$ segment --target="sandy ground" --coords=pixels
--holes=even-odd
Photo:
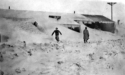
[[[125,50],[124,52],[125,46],[125,44],[122,42],[125,40],[111,40],[109,41],[103,41],[93,42],[85,44],[82,42],[75,42],[65,41],[58,43],[52,43],[54,42],[47,43],[41,44],[43,43],[37,44],[35,43],[27,45],[25,48],[23,45],[21,46],[8,47],[7,45],[1,47],[1,51],[3,59],[1,57],[1,64],[0,62],[1,68],[1,72],[2,70],[5,74],[6,75],[40,75],[44,74],[49,75],[64,75],[62,74],[71,75],[83,75],[81,74],[88,75],[124,75],[125,65],[124,66],[125,60],[124,62],[125,56],[124,58]]]
[[[7,10],[2,10],[1,8],[0,13],[0,28],[1,34],[8,35],[10,38],[8,42],[3,44],[1,42],[0,47],[0,75],[65,75],[117,75],[123,75],[125,74],[124,69],[125,71],[125,41],[124,37],[125,33],[123,32],[124,30],[124,26],[122,25],[117,25],[118,32],[114,34],[107,32],[102,31],[88,28],[88,29],[90,33],[90,38],[88,42],[89,43],[84,44],[83,41],[83,37],[82,33],[78,33],[68,29],[67,28],[60,25],[58,24],[62,22],[51,19],[50,19],[46,16],[51,13],[40,12],[22,11],[11,10],[7,12]],[[63,35],[60,36],[61,41],[58,44],[55,40],[53,35],[52,37],[51,34],[55,28],[57,26]],[[68,19],[73,17],[73,15],[68,16],[66,16],[70,14],[60,14],[64,17]],[[38,23],[38,27],[33,26],[32,23],[35,21],[39,22]],[[85,27],[84,24],[83,26],[82,24],[82,31]],[[26,40],[26,45],[22,42]],[[23,15],[24,17],[21,16]]]

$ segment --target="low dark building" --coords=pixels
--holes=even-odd
[[[89,19],[90,19],[90,21],[86,21],[84,22],[83,20],[83,23],[87,26],[91,28],[99,29],[104,31],[108,31],[114,33],[115,31],[115,25],[114,21],[111,20],[104,16],[100,15],[89,15],[81,14],[84,16]]]
[[[61,18],[61,16],[53,15],[49,15],[49,18],[54,18],[52,19],[60,20]]]
[[[9,38],[8,36],[0,34],[0,42],[8,42]]]

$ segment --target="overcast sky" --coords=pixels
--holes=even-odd
[[[111,11],[110,13],[111,9],[110,11],[111,7],[106,3],[106,0],[92,0],[87,1],[83,0],[0,0],[0,8],[4,8],[5,9],[9,7],[7,6],[11,6],[11,9],[26,10],[31,10],[42,11],[57,12],[69,13],[73,13],[73,11],[76,11],[76,13],[81,14],[95,14],[104,15],[110,18],[110,15]],[[122,2],[125,0],[121,1],[123,0],[111,0],[114,1],[118,1],[116,2],[118,3],[113,6],[114,10],[114,16],[115,20],[120,19],[124,18],[123,17],[123,16],[125,17],[123,14],[125,13],[125,2]],[[107,0],[108,1],[110,0]]]

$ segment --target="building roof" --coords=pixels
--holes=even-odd
[[[57,22],[59,22],[59,24],[65,24],[76,25],[80,25],[72,19],[70,18],[64,17],[66,18],[63,18]]]
[[[87,18],[92,20],[94,22],[103,22],[108,23],[115,22],[106,17],[102,15],[91,15],[81,14],[86,17],[87,17]]]
[[[82,16],[76,16],[75,15],[74,20],[79,21],[92,21],[92,20],[86,17],[81,15]]]

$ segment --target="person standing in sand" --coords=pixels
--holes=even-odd
[[[89,38],[89,30],[88,32],[87,28],[86,26],[83,32],[83,35],[84,43],[88,43],[87,42]]]
[[[59,34],[61,34],[62,36],[62,34],[58,29],[57,27],[53,32],[52,35],[52,37],[55,32],[55,38],[57,42],[61,41],[59,39]]]

